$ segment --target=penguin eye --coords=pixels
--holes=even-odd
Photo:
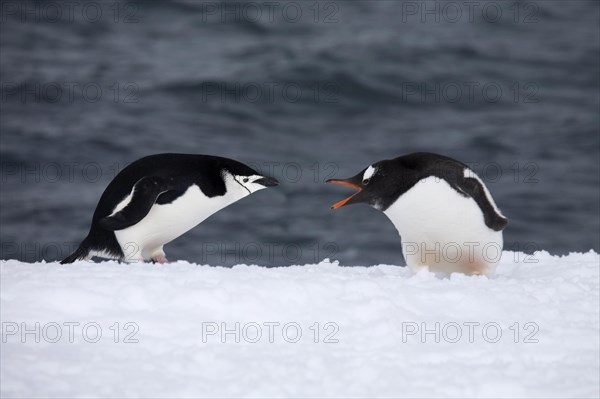
[[[368,178],[366,179],[364,179],[362,183],[364,184],[362,185],[368,185],[370,181],[370,179]]]
[[[249,180],[249,178],[244,178],[243,181],[245,183],[247,183]]]

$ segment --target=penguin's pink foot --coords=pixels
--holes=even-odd
[[[169,263],[169,262],[165,255],[158,255],[152,258],[153,262],[163,264]]]

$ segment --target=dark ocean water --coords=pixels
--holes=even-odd
[[[484,180],[510,222],[504,235],[507,248],[529,252],[540,248],[556,254],[600,248],[599,3],[595,1],[477,2],[473,9],[460,2],[341,1],[249,2],[79,2],[71,6],[58,2],[2,2],[0,45],[2,97],[0,119],[2,176],[0,197],[2,258],[54,260],[63,256],[86,235],[95,205],[106,185],[119,169],[141,156],[162,152],[185,152],[222,155],[246,162],[282,181],[280,188],[262,191],[222,211],[166,247],[169,258],[221,265],[252,263],[267,265],[305,264],[330,256],[345,265],[403,264],[399,237],[384,215],[368,207],[355,206],[332,211],[328,207],[348,194],[342,187],[323,184],[328,177],[348,177],[375,161],[415,151],[439,152],[469,163]]]

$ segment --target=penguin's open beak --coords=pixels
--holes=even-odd
[[[264,176],[254,182],[262,185],[266,187],[269,187],[278,186],[279,184],[278,180],[274,178]]]
[[[357,191],[357,192],[348,197],[343,200],[338,202],[330,207],[332,208],[330,209],[336,209],[341,207],[345,205],[355,196],[360,193],[363,189],[362,187],[350,181],[352,178],[350,179],[342,180],[334,179],[330,179],[326,181],[326,183],[335,184],[345,185],[353,188],[359,191]]]

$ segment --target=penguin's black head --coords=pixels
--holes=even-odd
[[[383,160],[369,166],[356,175],[346,179],[329,179],[326,183],[346,185],[359,191],[345,199],[334,204],[331,208],[336,209],[346,205],[360,203],[364,203],[383,211],[393,203],[403,191],[407,181],[411,176],[410,170],[405,170],[398,164],[397,160]]]

